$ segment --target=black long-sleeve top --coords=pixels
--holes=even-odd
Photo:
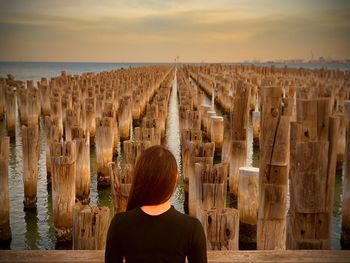
[[[169,262],[184,263],[186,256],[189,263],[198,263],[207,262],[206,245],[206,240],[203,228],[199,220],[179,212],[172,206],[169,210],[157,216],[148,215],[139,208],[116,214],[111,223],[108,232],[105,255],[105,263],[122,263],[124,257],[127,263],[160,262]]]

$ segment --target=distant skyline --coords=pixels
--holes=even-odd
[[[59,1],[31,0],[0,0],[0,61],[42,61],[81,62],[172,62],[177,55],[181,62],[238,62],[248,60],[306,59],[322,57],[336,59],[350,59],[350,0],[295,0],[291,1],[271,0],[121,0],[63,0]]]

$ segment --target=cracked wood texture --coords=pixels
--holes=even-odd
[[[261,157],[259,175],[259,205],[258,216],[257,239],[257,249],[264,250],[285,249],[286,234],[285,230],[286,226],[287,197],[288,189],[288,168],[289,152],[290,116],[283,114],[283,105],[282,101],[283,91],[282,87],[276,86],[272,86],[263,88],[261,122],[261,128],[260,155]]]
[[[73,249],[80,250],[95,250],[93,249],[101,250],[105,249],[107,234],[108,229],[110,224],[110,211],[108,207],[99,207],[95,206],[83,205],[80,203],[75,203],[73,210]]]
[[[318,98],[314,99],[297,99],[296,104],[297,108],[296,115],[296,122],[291,122],[291,134],[290,141],[291,145],[290,168],[290,208],[288,213],[287,234],[287,248],[292,249],[330,249],[334,190],[337,146],[337,139],[339,127],[339,118],[335,116],[331,116],[331,100],[328,98]]]

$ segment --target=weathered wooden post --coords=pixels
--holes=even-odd
[[[197,143],[189,142],[190,150],[189,154],[189,158],[188,177],[188,200],[189,214],[196,217],[197,209],[197,203],[198,201],[196,197],[197,187],[197,182],[195,172],[195,163],[213,163],[213,159],[214,155],[215,147],[214,143]]]
[[[119,134],[118,129],[118,124],[116,118],[116,112],[114,106],[114,104],[107,102],[106,102],[104,106],[104,111],[102,112],[102,116],[104,117],[108,117],[112,118],[113,131],[114,135],[113,142],[113,150],[115,155],[119,154],[117,153],[118,139]]]
[[[85,132],[83,128],[77,127],[73,127],[71,130],[71,138],[75,141],[76,149],[76,180],[75,184],[76,188],[76,198],[83,204],[88,204],[90,201],[90,142],[90,138],[88,130]]]
[[[16,91],[14,87],[8,87],[6,91],[5,101],[6,109],[6,126],[8,134],[11,137],[15,136],[16,124]]]
[[[221,163],[213,165],[212,163],[195,163],[195,175],[196,185],[197,213],[198,216],[200,210],[209,210],[212,208],[216,208],[220,211],[226,208],[227,186],[227,182],[229,171],[229,167],[227,163]]]
[[[123,142],[123,146],[125,155],[125,163],[131,165],[133,169],[134,168],[134,164],[135,165],[138,158],[145,149],[151,146],[151,142],[149,141],[132,141],[128,140]]]
[[[259,146],[260,128],[260,112],[258,111],[254,111],[252,112],[252,116],[253,134],[253,145],[255,146]]]
[[[47,177],[47,181],[48,187],[50,187],[52,182],[51,177],[51,159],[50,150],[51,144],[55,142],[59,142],[61,139],[61,134],[60,132],[58,118],[54,118],[52,121],[50,116],[45,116],[45,123],[46,143],[46,161]]]
[[[74,109],[70,108],[68,109],[66,109],[66,114],[64,123],[65,133],[65,140],[68,141],[72,140],[72,136],[71,132],[72,128],[76,126],[80,126],[80,116],[79,112]]]
[[[96,103],[95,98],[89,98],[85,99],[84,109],[86,125],[86,128],[89,132],[91,140],[91,142],[94,142],[94,140],[96,132],[96,117],[95,119],[96,111]]]
[[[114,127],[113,123],[113,119],[109,117],[105,117],[101,118],[96,118],[96,134],[95,138],[96,156],[97,165],[98,181],[98,187],[105,187],[110,186],[111,179],[109,176],[107,164],[112,162],[113,154],[113,146],[114,134],[113,127]]]
[[[210,117],[211,121],[211,131],[210,129],[211,136],[210,134],[211,141],[215,143],[215,156],[221,156],[223,144],[224,128],[224,121],[223,117],[219,116],[212,116]]]
[[[222,211],[222,213],[219,217],[219,226],[218,230],[219,236],[219,249],[224,250],[238,250],[239,225],[239,212],[237,209],[227,208]]]
[[[346,119],[345,113],[339,113],[335,115],[339,118],[339,129],[338,134],[337,153],[337,164],[341,167],[343,164],[346,145]]]
[[[259,179],[259,169],[254,167],[242,167],[238,170],[240,171],[239,178],[238,206],[239,214],[239,230],[240,228],[239,239],[240,247],[252,249],[256,249],[257,220],[258,207],[259,203],[258,185]]]
[[[61,97],[57,96],[52,98],[51,98],[50,102],[51,112],[51,118],[53,119],[57,119],[58,125],[59,130],[61,135],[63,135],[63,121],[62,104]]]
[[[344,113],[345,117],[346,135],[346,149],[344,157],[345,166],[344,164],[343,182],[342,205],[342,225],[341,240],[341,244],[343,249],[350,249],[350,100],[346,100],[344,104],[345,108]]]
[[[23,202],[25,211],[36,210],[37,193],[38,173],[39,147],[39,129],[37,125],[30,125],[28,126],[22,126],[22,137],[23,159],[23,172],[24,194],[24,200]]]
[[[47,83],[46,79],[42,79],[41,82],[38,82],[38,87],[40,92],[41,110],[42,114],[45,116],[49,116],[51,111],[50,98],[50,91],[51,91],[50,87]]]
[[[291,122],[290,150],[291,148],[290,163],[290,208],[288,213],[287,232],[287,243],[286,245],[288,249],[330,249],[334,191],[336,160],[336,149],[339,124],[339,118],[335,117],[330,117],[331,110],[329,98],[321,98],[317,99],[297,99],[297,114],[296,122]]]
[[[29,124],[28,123],[27,120],[28,120],[27,105],[29,89],[28,89],[21,85],[16,88],[17,102],[18,113],[20,122],[20,124],[25,125]]]
[[[2,121],[4,117],[5,113],[5,96],[6,92],[5,94],[6,81],[3,79],[1,79],[0,82],[0,121]]]
[[[76,148],[74,141],[67,141],[69,142],[53,143],[51,148],[52,170],[52,201],[54,222],[56,238],[58,242],[72,241],[72,236],[73,208],[75,201],[75,188],[76,166],[76,156],[75,152]]]
[[[231,118],[227,115],[225,115],[224,118],[224,129],[223,140],[222,153],[221,158],[222,162],[225,162],[230,163],[231,153],[230,155],[231,149],[230,151],[231,141]]]
[[[12,235],[11,234],[9,211],[10,211],[9,202],[8,176],[9,176],[8,170],[9,162],[9,137],[5,136],[0,139],[0,198],[0,242],[3,243],[8,243],[11,239]]]
[[[237,207],[238,184],[239,180],[239,168],[246,166],[247,162],[247,138],[249,114],[249,108],[250,86],[240,82],[236,89],[236,93],[234,99],[231,122],[232,126],[231,142],[230,167],[229,187],[230,193],[230,207]]]
[[[27,98],[27,107],[26,111],[27,115],[27,124],[30,125],[38,125],[39,121],[39,118],[41,110],[40,97],[39,92],[37,89],[33,88],[29,90],[28,89]]]
[[[119,130],[121,139],[125,140],[129,139],[130,135],[130,130],[132,119],[132,106],[131,108],[132,101],[130,96],[126,96],[128,97],[125,97],[121,100],[120,105],[118,117]]]
[[[130,190],[131,186],[133,168],[130,164],[126,164],[124,168],[124,175],[123,177],[120,175],[114,162],[112,162],[108,164],[109,171],[111,176],[111,190],[113,209],[113,214],[115,213],[122,212],[126,211],[126,208]]]
[[[75,203],[73,210],[73,250],[103,250],[105,249],[107,234],[110,222],[110,211],[108,207],[100,207],[85,205],[80,204],[82,203]]]
[[[261,120],[260,149],[259,190],[259,205],[258,216],[257,239],[257,249],[262,250],[266,250],[285,249],[286,231],[285,233],[286,225],[287,199],[288,189],[288,168],[289,152],[290,116],[284,116],[282,100],[283,92],[282,87],[263,87]]]
[[[200,221],[201,221],[206,235],[207,241],[207,250],[238,250],[239,224],[239,214],[238,209],[228,208],[221,210],[215,209],[217,208],[213,208],[209,210],[201,210]]]

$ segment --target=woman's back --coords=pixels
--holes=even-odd
[[[206,253],[206,240],[203,229],[199,220],[176,211],[172,205],[169,210],[157,216],[151,216],[144,212],[139,208],[116,214],[111,223],[109,230],[106,247],[105,262],[121,262],[124,256],[127,262],[185,262],[186,255],[188,258],[188,262],[207,262]]]

